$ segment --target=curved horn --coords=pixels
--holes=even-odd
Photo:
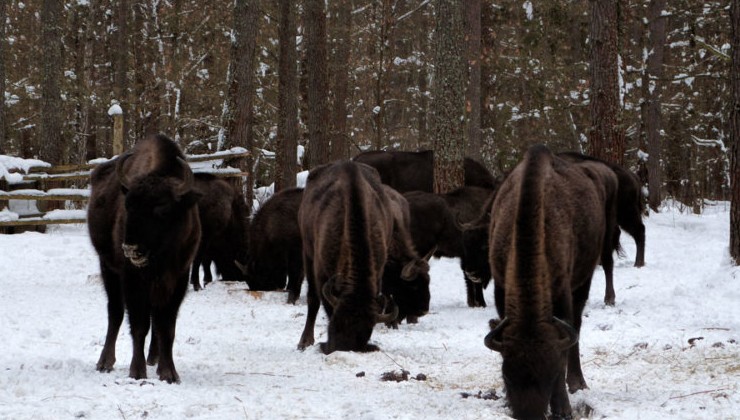
[[[575,328],[571,325],[565,321],[557,317],[553,316],[553,321],[557,327],[559,327],[562,331],[566,333],[567,337],[560,340],[558,346],[564,350],[568,349],[577,343],[579,339],[579,335]]]
[[[484,340],[485,346],[490,349],[498,352],[502,352],[503,348],[503,343],[500,336],[506,326],[510,322],[506,316],[504,319],[500,321],[496,327],[491,330],[486,336]]]
[[[332,289],[333,287],[333,282],[330,280],[323,285],[322,290],[322,294],[325,299],[331,306],[335,308],[338,306],[339,300],[333,293]]]
[[[390,301],[393,306],[393,310],[389,313],[383,313],[384,308],[382,306],[380,313],[376,314],[375,319],[375,323],[388,323],[392,322],[397,319],[399,312],[399,308],[395,302],[391,297]]]
[[[178,164],[182,167],[183,173],[184,178],[182,183],[175,189],[175,195],[179,196],[183,195],[188,192],[193,188],[194,180],[194,176],[192,171],[187,163],[181,157],[177,157]]]
[[[121,186],[127,190],[131,189],[130,188],[130,181],[127,177],[123,170],[124,162],[134,154],[130,151],[121,155],[117,158],[116,165],[116,171],[117,177]]]
[[[238,260],[234,259],[233,261],[236,267],[240,270],[243,275],[247,275],[248,271],[247,266],[243,264],[241,264]]]
[[[438,247],[436,245],[422,258],[428,262],[432,257],[436,251]]]

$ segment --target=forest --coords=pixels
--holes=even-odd
[[[113,157],[110,105],[120,104],[125,116],[125,149],[148,133],[161,132],[173,138],[188,152],[217,151],[240,145],[253,152],[243,168],[254,172],[252,185],[293,185],[295,145],[307,147],[302,169],[371,149],[402,150],[435,149],[440,156],[457,155],[457,148],[480,160],[498,176],[513,168],[529,145],[543,143],[558,151],[575,150],[606,158],[638,173],[654,211],[666,197],[699,214],[706,200],[730,200],[732,69],[730,1],[648,0],[593,1],[469,0],[457,2],[423,0],[235,1],[145,0],[10,1],[0,5],[0,86],[6,97],[0,104],[0,153],[27,158],[35,157],[56,164],[85,162],[101,156]],[[606,131],[614,151],[598,142]],[[465,120],[445,130],[446,121]]]

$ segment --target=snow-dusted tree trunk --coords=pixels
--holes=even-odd
[[[647,84],[643,116],[647,134],[648,159],[647,166],[648,171],[649,205],[654,211],[658,211],[662,198],[661,190],[662,186],[661,152],[662,146],[661,141],[662,123],[661,100],[663,69],[663,55],[666,38],[666,18],[663,14],[667,0],[651,0],[648,10],[649,31],[648,54],[646,62],[645,77],[642,82]]]
[[[330,65],[332,93],[333,99],[331,115],[331,160],[347,159],[349,155],[349,136],[347,116],[347,101],[349,90],[349,78],[350,54],[352,42],[352,0],[338,0],[330,4],[331,16],[331,23],[333,27],[332,52]]]
[[[0,94],[3,96],[0,96],[0,154],[4,154],[5,152],[7,142],[6,137],[5,108],[5,99],[4,95],[5,91],[5,80],[6,76],[5,71],[5,65],[6,49],[5,45],[6,41],[6,5],[7,1],[3,0],[0,3]]]
[[[296,12],[293,0],[279,0],[280,14],[279,19],[279,75],[277,140],[276,161],[275,192],[296,185],[297,150],[298,128],[298,86],[296,32]]]
[[[62,49],[60,28],[62,16],[62,3],[56,0],[44,0],[42,4],[41,15],[42,35],[41,39],[43,55],[41,58],[42,72],[41,136],[38,150],[41,159],[54,164],[63,164],[65,160],[65,146],[62,134],[62,103],[60,93],[61,76],[64,68],[61,53]]]
[[[304,26],[306,45],[308,87],[307,91],[308,97],[308,122],[309,140],[307,156],[308,164],[307,169],[328,162],[330,156],[329,141],[329,114],[328,101],[329,93],[328,84],[326,15],[324,0],[306,0],[304,6]]]
[[[479,156],[482,149],[481,114],[481,0],[465,0],[465,15],[468,61],[468,83],[466,97],[467,133],[467,145],[466,149],[469,156]]]
[[[740,0],[732,0],[731,6],[732,36],[732,61],[730,74],[732,95],[731,104],[730,127],[731,127],[730,140],[732,144],[731,161],[731,191],[732,189],[730,220],[730,253],[736,265],[740,265]]]

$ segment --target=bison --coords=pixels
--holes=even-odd
[[[371,151],[360,153],[352,159],[356,162],[364,163],[373,167],[379,172],[382,182],[402,193],[416,190],[429,192],[433,192],[433,151],[427,150],[417,152],[395,151]],[[471,158],[466,157],[463,162],[464,172],[464,185],[469,186],[475,186],[490,189],[495,189],[497,181],[483,165]]]
[[[153,135],[139,142],[132,151],[97,167],[91,175],[92,190],[88,210],[88,228],[93,245],[99,256],[102,277],[108,300],[108,325],[105,343],[97,365],[97,371],[111,371],[115,362],[116,339],[124,316],[124,304],[128,314],[133,345],[133,353],[128,376],[137,379],[147,378],[146,363],[158,365],[157,372],[161,380],[171,383],[181,381],[173,363],[172,350],[178,311],[188,287],[189,268],[197,251],[201,233],[201,228],[196,204],[200,194],[194,190],[193,175],[176,143],[162,135]],[[148,360],[144,358],[144,343],[151,324],[153,328]]]
[[[255,290],[275,290],[285,288],[286,274],[288,277],[288,303],[294,304],[299,297],[304,274],[302,262],[302,243],[298,220],[298,211],[303,195],[303,188],[290,188],[278,192],[265,202],[255,215],[250,226],[249,264],[245,267],[246,278],[250,289]]]
[[[198,251],[193,262],[191,276],[191,282],[195,291],[201,290],[199,275],[199,270],[202,265],[204,269],[203,288],[213,280],[210,268],[211,262],[215,263],[217,270],[225,280],[245,281],[245,277],[240,267],[247,263],[247,248],[248,210],[243,196],[240,191],[227,181],[211,174],[197,173],[194,177],[195,182],[194,189],[202,195],[198,202],[198,212],[201,224],[202,233]]]
[[[573,164],[553,155],[546,147],[540,145],[529,148],[523,160],[504,181],[493,203],[489,238],[490,264],[495,286],[495,304],[502,321],[491,321],[491,329],[484,341],[487,347],[502,354],[502,371],[507,397],[515,418],[544,418],[549,404],[553,418],[570,418],[572,412],[566,388],[566,382],[571,392],[587,388],[581,369],[578,343],[582,314],[589,292],[592,274],[601,257],[606,267],[611,256],[611,239],[616,221],[617,176],[604,165],[591,163]]]
[[[375,351],[378,347],[367,343],[377,322],[392,322],[398,314],[397,308],[391,313],[381,313],[387,299],[381,294],[381,277],[388,253],[398,248],[392,241],[396,227],[390,200],[382,186],[377,171],[368,166],[349,161],[345,161],[318,167],[310,171],[298,215],[303,247],[303,258],[308,284],[308,312],[304,329],[297,348],[302,350],[314,343],[314,325],[321,302],[329,318],[328,340],[320,346],[325,355],[335,351]],[[406,264],[402,270],[404,278],[416,277],[418,269],[428,268],[425,261],[417,259]]]

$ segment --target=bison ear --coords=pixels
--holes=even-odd
[[[203,195],[200,191],[190,190],[184,194],[179,199],[180,203],[189,208],[190,207],[195,205]]]

